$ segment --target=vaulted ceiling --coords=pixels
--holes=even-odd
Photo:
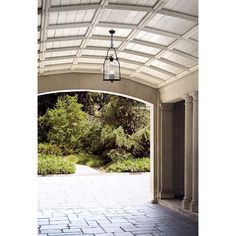
[[[110,39],[109,30],[113,28],[116,32],[114,36],[114,45],[117,50],[121,66],[121,73],[123,77],[157,88],[163,86],[188,74],[198,69],[198,0],[100,0],[38,0],[38,69],[39,75],[54,74],[72,72],[89,73],[102,73],[102,66],[106,53],[107,49],[110,45]]]

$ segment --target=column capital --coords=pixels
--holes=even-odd
[[[185,99],[185,104],[188,103],[192,103],[193,98],[191,98],[193,97],[188,94],[185,94],[183,97],[184,101]]]
[[[198,101],[198,91],[195,91],[190,94],[192,96],[193,100],[194,101]]]
[[[161,103],[160,106],[161,110],[164,111],[172,111],[174,104],[172,103]]]

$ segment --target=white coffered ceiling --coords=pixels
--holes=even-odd
[[[39,75],[64,73],[69,72],[82,72],[102,73],[102,64],[104,60],[107,49],[110,45],[110,40],[109,29],[115,29],[114,44],[118,52],[118,56],[121,64],[121,71],[122,77],[128,78],[155,87],[160,87],[184,76],[198,69],[198,0],[192,0],[96,0],[38,0],[38,57]]]

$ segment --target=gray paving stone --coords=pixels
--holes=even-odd
[[[64,229],[68,228],[68,225],[67,224],[59,225],[61,224],[57,225],[53,224],[55,225],[42,225],[40,228],[40,230],[49,229]]]
[[[118,236],[133,236],[133,234],[128,232],[124,232],[122,233],[116,233],[113,235]]]
[[[121,229],[123,228],[116,226],[113,226],[109,227],[102,227],[105,232],[108,233],[116,233],[123,232],[125,231]]]
[[[104,230],[100,227],[85,227],[87,228],[83,227],[82,230],[82,232],[86,234],[86,233],[89,234],[94,234],[105,233]]]
[[[61,233],[62,232],[61,229],[44,229],[40,230],[40,233]]]
[[[94,234],[97,236],[114,236],[114,234],[112,233],[104,233],[100,234]]]

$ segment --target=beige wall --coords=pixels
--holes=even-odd
[[[102,75],[98,74],[86,74],[70,73],[66,74],[62,74],[41,76],[38,79],[38,94],[56,91],[69,90],[80,90],[78,89],[87,90],[95,90],[113,93],[117,93],[123,95],[129,96],[143,101],[155,104],[157,99],[157,90],[153,88],[128,79],[123,79],[119,82],[104,82],[102,79]]]
[[[195,91],[198,91],[198,71],[196,71],[175,81],[159,89],[160,93],[160,98],[162,103],[166,103],[175,102],[182,100],[184,95],[187,94],[191,93]]]

